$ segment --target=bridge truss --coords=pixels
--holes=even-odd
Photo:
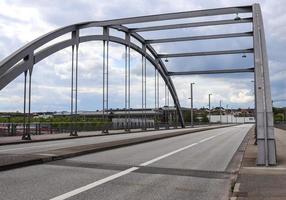
[[[259,4],[254,5],[182,12],[126,18],[102,21],[92,21],[70,25],[51,32],[29,43],[12,54],[0,62],[0,90],[6,86],[21,74],[24,74],[24,114],[28,113],[25,123],[30,124],[31,112],[31,80],[34,65],[49,56],[65,48],[72,47],[71,102],[71,115],[77,116],[78,92],[78,54],[80,43],[91,41],[103,41],[103,107],[102,109],[104,118],[108,109],[109,87],[109,43],[114,42],[125,46],[125,109],[127,113],[130,111],[130,48],[141,54],[142,58],[142,111],[146,106],[146,64],[147,60],[155,67],[155,106],[159,107],[159,74],[164,81],[166,89],[165,94],[165,102],[169,98],[168,94],[170,93],[176,107],[179,122],[183,128],[185,125],[178,97],[170,76],[202,74],[233,73],[254,73],[255,87],[256,127],[258,150],[258,154],[257,165],[276,165],[276,150],[274,134],[268,62],[262,16]],[[204,70],[196,71],[168,71],[162,59],[171,58],[221,55],[236,54],[243,54],[250,53],[254,55],[254,67],[248,68]],[[240,49],[217,51],[193,52],[184,52],[172,54],[159,54],[152,46],[153,44],[216,39],[235,38],[240,37],[253,37],[253,48],[247,49]],[[233,24],[240,24],[242,23],[251,23],[253,30],[249,32],[239,32],[224,34],[202,35],[196,36],[163,38],[148,40],[142,37],[140,33],[144,32],[180,29],[185,28],[226,25]],[[220,20],[147,26],[142,26],[144,23],[183,19],[202,17],[230,15],[228,14],[237,14],[236,18]],[[81,30],[95,27],[102,27],[102,35],[89,35],[81,36],[80,32]],[[51,41],[65,34],[70,34],[70,39],[62,41],[39,50],[39,48]],[[122,38],[110,34],[111,29],[124,33],[126,37]],[[252,17],[244,18],[237,17],[239,13],[251,13]],[[23,139],[30,139],[29,126],[23,134]],[[129,24],[140,25],[135,28],[127,28]],[[127,124],[131,116],[126,115],[126,120]],[[132,39],[138,41],[141,45],[135,44]],[[126,129],[128,132],[129,128],[127,125]],[[74,131],[73,135],[78,134]]]

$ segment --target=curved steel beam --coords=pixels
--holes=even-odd
[[[27,60],[32,59],[36,63],[37,58],[34,56],[33,58],[29,58],[29,55],[33,55],[35,50],[45,44],[65,34],[73,32],[77,30],[89,27],[96,27],[101,26],[102,22],[96,22],[86,22],[72,25],[61,28],[46,34],[38,38],[27,44],[10,55],[0,62],[0,81],[1,89],[6,86],[6,85],[17,77],[17,70],[9,72],[13,66],[16,69],[23,67],[23,69],[27,69],[29,66],[26,65]],[[172,80],[168,77],[166,68],[164,64],[154,49],[148,44],[146,44],[146,40],[140,36],[136,33],[131,33],[132,38],[133,37],[142,43],[142,45],[146,45],[146,47],[155,58],[158,59],[159,68],[157,65],[157,69],[161,68],[160,73],[169,89],[173,99],[179,115],[179,119],[183,128],[184,126],[184,121],[179,102]],[[111,28],[128,33],[130,29],[120,25]],[[76,41],[69,40],[59,44],[63,50],[65,46],[69,46]],[[52,48],[46,49],[51,52],[56,50]],[[6,75],[9,73],[10,77]],[[41,57],[39,55],[38,59]],[[17,64],[16,66],[13,65]]]
[[[45,58],[63,49],[73,45],[77,42],[71,39],[70,40],[66,40],[55,44],[48,47],[36,53],[35,54],[33,58],[33,64],[35,64],[39,62]],[[28,69],[29,67],[28,62],[23,60],[23,61],[14,66],[1,76],[0,81],[0,89],[2,89],[22,73]],[[175,89],[170,80],[166,73],[156,60],[152,58],[149,54],[145,54],[144,50],[138,46],[132,43],[130,43],[130,47],[139,53],[146,56],[146,57],[158,71],[165,82],[168,86],[173,97],[174,96],[177,100]],[[103,40],[107,40],[108,38],[106,36],[102,35],[88,35],[90,36],[85,36],[79,37],[79,43],[98,40],[102,41]],[[128,45],[128,42],[124,39],[112,36],[109,36],[109,41],[117,43],[124,45]],[[180,113],[179,116],[181,122],[181,125],[184,126],[183,120],[184,119],[180,117]],[[179,109],[181,108],[176,105],[178,110],[181,110]]]
[[[40,51],[34,55],[34,63],[32,64],[36,64],[44,59],[57,52],[70,46],[75,45],[74,41],[70,39],[71,40],[66,40],[55,44],[48,47]],[[1,76],[0,83],[0,89],[2,89],[14,79],[9,79],[5,77],[11,77],[11,74],[13,74],[13,78],[15,78],[22,73],[28,68],[27,61],[22,61],[9,70],[3,75]],[[82,43],[92,41],[100,41],[107,40],[107,37],[103,35],[88,35],[90,36],[85,36],[79,37],[79,43]],[[112,36],[109,36],[109,41],[124,45],[128,45],[129,43],[125,40],[124,39]],[[146,57],[155,67],[159,72],[164,77],[164,73],[159,66],[155,59],[154,59],[148,54],[146,54]],[[145,54],[144,50],[135,44],[130,42],[130,49],[131,48],[136,51],[142,55],[145,55]]]

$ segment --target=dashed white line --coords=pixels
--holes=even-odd
[[[102,179],[79,188],[69,192],[56,197],[49,200],[63,200],[76,195],[83,192],[88,190],[105,183],[120,177],[130,173],[140,168],[138,167],[132,167],[125,170],[115,174]]]
[[[176,150],[167,154],[163,155],[148,161],[141,164],[138,166],[146,166],[158,161],[162,159],[170,156],[174,154],[189,148],[198,144],[199,143],[193,143],[193,144],[186,146],[182,148]]]
[[[103,184],[118,178],[122,176],[126,175],[140,168],[141,167],[132,167],[125,170],[107,177],[94,182],[84,186],[71,191],[51,199],[49,200],[64,200],[68,198],[72,197],[83,192],[96,187]],[[168,153],[150,160],[146,162],[140,164],[139,166],[146,166],[165,158],[182,151],[197,145],[201,143],[209,140],[219,136],[223,134],[225,134],[225,131],[224,133],[220,133],[207,138],[203,139],[198,142],[194,143]]]

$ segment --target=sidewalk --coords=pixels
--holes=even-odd
[[[113,135],[118,134],[122,134],[135,133],[145,131],[143,132],[156,131],[158,131],[153,129],[155,128],[147,128],[146,130],[138,129],[130,129],[130,132],[126,132],[126,131],[122,129],[116,130],[109,130],[109,133],[102,133],[102,131],[94,131],[82,132],[78,132],[78,136],[70,136],[70,133],[63,133],[49,134],[35,135],[31,135],[32,140],[22,140],[22,136],[6,136],[0,137],[0,146],[4,145],[19,144],[25,143],[40,142],[56,140],[74,139],[79,138],[89,137],[100,136]],[[201,125],[197,126],[192,127],[194,128],[207,127],[210,127],[207,125]],[[180,130],[181,128],[180,127],[176,128],[172,127],[169,127],[170,130],[176,129]],[[162,128],[162,127],[158,130],[167,130],[169,129]],[[216,125],[210,125],[213,126],[218,126]]]
[[[106,133],[102,133],[102,131],[96,131],[82,132],[78,132],[78,136],[70,136],[70,133],[63,133],[49,134],[35,135],[31,135],[32,140],[22,140],[22,136],[10,136],[0,137],[0,145],[18,144],[25,143],[37,142],[46,141],[56,140],[71,139],[87,137],[99,136],[108,135],[118,134],[122,134],[127,133],[123,130],[110,130],[108,134]],[[131,132],[137,132],[141,131],[141,129],[132,129]],[[146,130],[149,131],[151,130]]]
[[[0,146],[4,145],[17,144],[27,143],[40,142],[56,140],[74,139],[79,138],[89,137],[100,136],[112,135],[119,134],[135,133],[143,131],[142,129],[131,129],[129,133],[124,130],[120,129],[121,130],[109,130],[109,133],[102,133],[102,131],[94,131],[78,132],[78,136],[70,136],[70,133],[61,133],[49,134],[35,135],[31,135],[32,140],[22,140],[22,136],[8,136],[0,137]],[[148,128],[148,129],[143,132],[156,131],[154,128]],[[198,126],[194,128],[205,127],[203,126]],[[166,130],[164,129],[158,129],[161,130]],[[170,128],[170,130],[175,128]],[[176,128],[179,129],[181,128]]]
[[[257,146],[254,145],[254,139],[252,135],[248,143],[243,159],[242,163],[234,189],[233,194],[232,200],[236,199],[239,200],[286,200],[286,130],[279,129],[275,129],[275,133],[277,148],[277,158],[278,162],[277,166],[269,167],[256,167]]]

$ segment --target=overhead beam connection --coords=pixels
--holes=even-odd
[[[138,28],[131,28],[130,31],[133,32],[138,32],[157,31],[163,30],[176,29],[187,28],[196,27],[211,26],[222,25],[237,24],[246,23],[250,23],[252,22],[252,18],[243,18],[239,20],[232,19],[228,20],[227,20],[205,21],[201,22],[185,23],[179,24],[163,25],[159,26],[154,26]]]
[[[252,11],[252,6],[241,6],[239,7],[233,7],[221,8],[202,10],[191,11],[172,13],[154,15],[125,18],[118,19],[108,20],[97,22],[92,22],[82,23],[79,25],[87,27],[94,26],[103,26],[122,25],[140,23],[152,22],[170,20],[199,17],[210,16],[223,15],[241,13],[251,13]]]
[[[217,74],[234,73],[249,73],[254,72],[254,68],[253,67],[251,68],[247,68],[231,69],[214,70],[205,70],[193,71],[189,71],[173,72],[169,72],[168,75],[170,76],[187,75],[196,75],[213,74]]]
[[[231,54],[238,54],[249,53],[253,53],[253,49],[252,48],[250,49],[245,49],[233,50],[217,51],[199,52],[184,53],[166,54],[158,54],[158,57],[160,58],[164,58],[181,57],[187,57],[204,56],[222,55]]]
[[[242,33],[238,33],[220,34],[212,35],[196,36],[184,37],[166,38],[162,39],[146,40],[146,43],[150,44],[157,43],[162,43],[177,42],[190,41],[201,40],[218,39],[226,38],[243,37],[251,37],[253,36],[253,32],[246,32]]]

